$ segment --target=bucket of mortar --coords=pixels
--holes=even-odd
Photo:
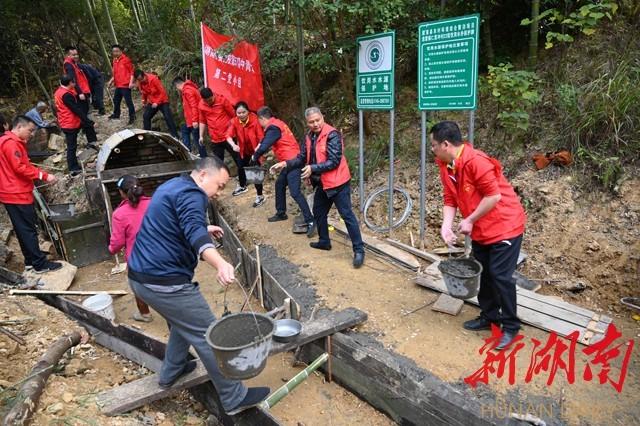
[[[207,342],[213,349],[219,369],[224,376],[231,379],[243,380],[255,377],[265,368],[272,342],[272,337],[275,327],[274,322],[270,317],[255,313],[241,312],[226,316],[210,325],[205,335]]]
[[[248,184],[262,184],[265,178],[266,174],[266,170],[258,165],[254,167],[244,167],[246,178]]]
[[[457,259],[450,259],[443,261],[438,264],[438,268],[442,274],[443,280],[448,290],[450,296],[459,299],[469,299],[477,296],[479,290],[481,273],[483,269],[481,264],[473,258],[459,258]]]

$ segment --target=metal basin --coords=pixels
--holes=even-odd
[[[273,339],[279,342],[285,343],[292,341],[301,333],[302,329],[302,325],[299,321],[291,319],[283,319],[275,321],[275,329],[273,335]]]

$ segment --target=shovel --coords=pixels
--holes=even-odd
[[[115,275],[121,273],[125,271],[127,267],[127,263],[120,263],[119,261],[118,254],[114,255],[116,264],[116,266],[111,269],[111,275]]]

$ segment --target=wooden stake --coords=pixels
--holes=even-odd
[[[129,293],[124,290],[93,290],[89,291],[77,290],[21,290],[13,289],[9,291],[9,295],[34,295],[39,294],[62,295],[95,295],[101,293],[106,293],[110,295],[125,295]]]
[[[264,301],[263,284],[262,279],[261,262],[260,258],[259,245],[255,245],[256,253],[257,266],[258,282],[258,294],[260,302],[260,304],[264,309]]]
[[[327,367],[325,373],[325,378],[328,383],[332,383],[332,337],[333,336],[329,335],[325,338],[325,352],[326,352],[328,356],[327,363]]]

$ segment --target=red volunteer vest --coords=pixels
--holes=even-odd
[[[280,120],[275,118],[271,118],[268,123],[267,127],[274,124],[281,132],[281,137],[272,147],[274,153],[278,162],[294,159],[300,152],[300,148],[295,137],[287,125],[287,124]]]
[[[73,68],[75,73],[76,79],[76,84],[79,91],[84,94],[90,94],[91,92],[89,82],[85,74],[74,61],[70,58],[66,58],[64,61],[65,64],[70,64]],[[63,65],[63,73],[67,73],[66,72]]]
[[[75,91],[62,86],[60,86],[54,94],[55,106],[56,106],[58,123],[61,129],[77,129],[81,127],[81,119],[68,108],[64,103],[62,98],[67,93],[71,93],[75,98],[77,96]]]
[[[341,135],[342,154],[340,162],[337,168],[320,174],[320,177],[323,189],[328,189],[335,188],[351,180],[351,176],[346,157],[344,154],[344,143]],[[315,144],[315,155],[317,164],[327,161],[327,140],[330,133],[337,130],[331,126],[325,123],[320,132]],[[311,163],[311,143],[310,132],[306,136],[307,165]]]

